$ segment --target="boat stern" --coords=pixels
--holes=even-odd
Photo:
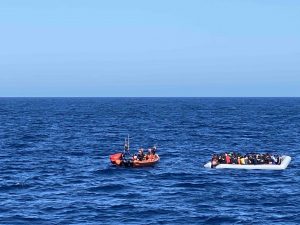
[[[118,153],[114,154],[109,156],[111,157],[109,157],[112,164],[117,165],[119,165],[121,163],[122,157],[122,153]]]

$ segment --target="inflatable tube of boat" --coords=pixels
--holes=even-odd
[[[289,156],[282,156],[281,159],[282,160],[280,165],[270,164],[260,164],[256,165],[250,164],[243,165],[239,164],[220,164],[213,168],[216,169],[250,169],[269,170],[282,170],[286,169],[291,161],[291,157]],[[211,168],[211,162],[209,162],[204,165],[205,168]]]

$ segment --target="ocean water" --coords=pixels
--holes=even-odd
[[[0,98],[0,224],[300,224],[300,98]],[[275,171],[217,170],[202,168],[210,158],[212,153],[231,150],[246,153],[252,151],[286,154],[292,156],[292,161],[287,170]],[[156,143],[161,160],[155,167],[144,168],[118,168],[111,166],[108,158],[110,154],[121,151],[126,134],[131,135],[131,150],[135,151],[142,146],[146,148]]]

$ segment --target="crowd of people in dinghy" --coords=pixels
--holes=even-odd
[[[232,152],[228,152],[230,153],[224,152],[226,153],[217,154],[213,154],[211,161],[212,168],[213,166],[217,166],[219,164],[233,164],[248,165],[269,164],[275,164],[279,165],[281,162],[281,157],[277,155],[272,155],[268,153],[263,154],[255,153],[248,153],[244,155],[240,153]]]

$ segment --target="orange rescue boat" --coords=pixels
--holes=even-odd
[[[124,151],[122,154],[121,152],[110,155],[110,157],[109,157],[112,164],[117,166],[134,167],[143,167],[152,166],[157,163],[160,159],[160,158],[154,151],[153,154],[147,155],[144,156],[146,157],[142,160],[137,159],[137,157],[136,156],[132,156],[129,151],[129,136],[125,141]],[[155,149],[156,151],[156,147],[154,147]]]
[[[115,153],[117,154],[110,155],[110,160],[113,165],[120,166],[124,166],[141,167],[145,167],[152,166],[157,163],[160,159],[160,157],[156,154],[151,157],[147,159],[141,160],[133,159],[133,158],[130,160],[124,160],[123,158],[123,154],[121,153]]]

